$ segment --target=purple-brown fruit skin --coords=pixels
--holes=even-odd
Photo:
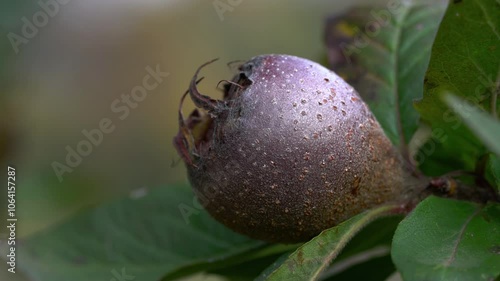
[[[356,91],[333,72],[309,60],[287,55],[264,55],[253,58],[242,66],[233,81],[243,86],[230,85],[226,90],[224,99],[207,116],[197,112],[190,117],[201,115],[201,121],[190,120],[189,130],[194,131],[197,126],[207,128],[193,136],[195,146],[182,145],[185,136],[180,132],[176,139],[177,148],[185,160],[191,185],[200,202],[213,217],[231,229],[254,238],[272,242],[291,243],[308,240],[321,232],[363,211],[386,202],[400,202],[409,194],[407,190],[409,174],[403,167],[401,158],[385,135],[382,129]]]

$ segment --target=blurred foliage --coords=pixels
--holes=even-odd
[[[422,96],[423,80],[430,58],[432,44],[438,28],[447,6],[447,1],[408,1],[393,8],[389,4],[373,7],[355,8],[340,16],[334,17],[329,20],[326,27],[326,41],[330,67],[341,76],[356,89],[367,103],[393,144],[403,148],[408,144],[418,126],[418,114],[412,107],[413,100]]]
[[[5,35],[10,32],[22,33],[23,16],[29,19],[42,9],[37,1],[5,1],[0,4],[0,30],[4,39],[0,41],[0,115],[0,157],[2,164],[14,164],[18,170],[18,238],[22,241],[18,264],[34,280],[109,280],[123,270],[140,280],[176,279],[191,280],[252,280],[262,271],[269,273],[281,266],[285,275],[292,271],[283,264],[298,256],[292,253],[299,245],[271,245],[234,234],[198,209],[188,225],[178,209],[180,202],[192,206],[195,201],[185,182],[185,172],[170,142],[177,130],[178,102],[196,68],[205,61],[219,56],[223,62],[247,59],[257,54],[285,53],[325,62],[321,28],[327,17],[361,1],[232,1],[233,5],[221,15],[214,7],[215,2],[150,0],[137,5],[135,1],[71,1],[63,6],[16,55]],[[363,94],[394,144],[401,138],[408,142],[417,128],[418,112],[431,129],[431,140],[419,147],[424,156],[421,169],[427,176],[438,176],[453,170],[481,171],[488,183],[498,188],[499,161],[468,128],[462,125],[453,129],[455,115],[448,116],[453,122],[446,121],[442,114],[448,110],[440,96],[447,91],[469,100],[481,81],[473,77],[496,77],[498,84],[500,12],[494,0],[453,1],[437,34],[436,44],[430,48],[444,6],[427,6],[435,1],[413,0],[404,4],[404,13],[392,18],[378,36],[369,39],[362,52],[354,54],[350,63],[345,64],[334,41],[351,43],[374,15],[372,9],[355,9],[327,23],[328,63]],[[498,203],[482,207],[471,203],[429,198],[399,225],[394,242],[393,259],[402,275],[413,280],[421,280],[420,276],[476,277],[482,272],[489,276],[498,276],[498,246],[494,240],[498,227]],[[301,247],[310,249],[307,257],[320,259],[327,265],[341,250],[333,241],[343,240],[341,247],[351,240],[329,269],[334,270],[339,264],[378,246],[388,247],[400,218],[378,220],[355,236],[348,226],[363,218],[364,214],[326,232]],[[97,128],[104,117],[112,119],[116,127],[81,163],[59,181],[51,165],[54,161],[65,163],[67,146],[74,148],[85,138],[81,131]],[[146,66],[157,66],[171,75],[121,122],[109,106],[143,81]],[[352,263],[341,271],[320,277],[327,280],[362,279],[383,280],[395,270],[387,253],[366,261]],[[222,93],[214,88],[220,80],[231,77],[231,69],[223,63],[214,64],[199,87],[206,94],[217,97]],[[449,266],[458,261],[467,263],[468,252],[479,265],[462,275]],[[457,244],[460,260],[453,260],[446,240],[452,237]],[[479,99],[476,104],[487,112],[499,106],[490,99]],[[323,248],[320,257],[314,243],[320,240],[332,249]],[[414,112],[410,100],[423,96]],[[486,138],[495,139],[496,130],[488,130]],[[0,280],[11,278],[1,267]],[[313,262],[313,267],[300,269],[320,274]],[[432,257],[432,264],[425,264],[420,257]],[[431,52],[425,85],[423,75]],[[21,273],[15,275],[16,281],[27,280]],[[435,221],[447,226],[435,230]],[[0,244],[3,259],[6,244]],[[447,266],[436,267],[448,258]],[[5,209],[3,192],[0,207]],[[188,112],[193,106],[188,104],[183,111]],[[125,198],[102,204],[116,197]],[[380,79],[370,79],[375,73]]]
[[[123,267],[127,275],[137,277],[145,281],[156,281],[163,275],[180,267],[204,263],[206,267],[215,267],[217,261],[226,259],[225,266],[252,258],[250,251],[265,244],[236,234],[215,221],[204,211],[193,205],[194,198],[188,186],[168,186],[155,190],[141,198],[128,198],[98,207],[56,227],[32,236],[23,242],[18,262],[20,267],[33,278],[39,280],[106,280],[112,278],[112,269],[120,272]],[[245,253],[238,260],[234,256]]]

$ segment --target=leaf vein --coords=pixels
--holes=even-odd
[[[483,208],[478,207],[475,211],[475,212],[470,215],[464,223],[462,227],[458,233],[458,235],[453,247],[452,252],[449,258],[445,261],[443,265],[447,267],[449,266],[455,261],[458,250],[459,245],[465,233],[465,231],[467,227],[472,220],[482,209]]]
[[[476,0],[476,3],[480,8],[484,15],[485,20],[488,25],[492,30],[492,31],[496,36],[499,41],[500,39],[500,35],[496,28],[493,24],[491,19],[488,14],[486,9],[480,2]]]

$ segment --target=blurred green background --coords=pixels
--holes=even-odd
[[[324,62],[323,29],[325,18],[344,9],[356,1],[185,1],[152,0],[144,1],[73,1],[59,5],[59,10],[34,36],[18,46],[19,52],[15,53],[9,34],[23,35],[23,16],[33,23],[33,16],[43,9],[37,1],[2,2],[1,13],[2,33],[1,42],[2,106],[1,139],[3,168],[9,163],[17,168],[18,178],[17,188],[19,224],[18,235],[22,237],[53,224],[83,207],[93,205],[117,196],[132,195],[171,183],[186,180],[183,166],[172,145],[172,139],[177,130],[177,109],[179,101],[197,67],[208,60],[219,57],[220,61],[204,69],[202,75],[206,77],[199,87],[207,94],[217,97],[220,93],[215,87],[218,81],[231,78],[233,72],[225,63],[237,60],[246,60],[253,56],[268,53],[282,53],[296,55],[320,62]],[[104,135],[102,143],[94,148],[71,173],[64,173],[60,183],[51,165],[55,161],[64,164],[68,145],[76,149],[78,142],[86,139],[81,130],[95,130],[103,118],[110,118],[117,128],[111,133]],[[111,109],[112,102],[123,94],[129,94],[134,86],[141,85],[147,66],[157,66],[171,74],[122,120]],[[218,13],[213,3],[234,4],[231,9]],[[186,102],[185,113],[189,112],[193,105]]]
[[[248,59],[256,55],[268,53],[283,53],[304,57],[324,64],[323,27],[326,18],[362,1],[289,1],[285,0],[259,1],[124,0],[120,1],[84,0],[61,1],[59,8],[35,34],[17,47],[17,54],[11,42],[12,34],[23,35],[24,17],[32,23],[34,14],[43,10],[38,1],[19,1],[3,1],[0,5],[0,19],[2,36],[0,40],[0,121],[0,161],[5,170],[8,164],[17,167],[17,213],[19,218],[17,236],[21,238],[47,227],[73,214],[80,209],[122,196],[138,196],[151,189],[186,180],[184,168],[172,145],[172,139],[177,131],[177,110],[180,97],[185,90],[196,68],[203,63],[217,57],[222,60],[203,70],[202,75],[206,77],[199,87],[205,93],[219,98],[217,83],[223,79],[231,79],[232,73],[226,62]],[[51,165],[55,161],[64,164],[68,145],[75,149],[79,141],[86,140],[81,131],[96,129],[103,118],[110,118],[116,127],[112,133],[105,134],[102,143],[94,148],[71,173],[65,173],[60,182]],[[141,85],[146,66],[156,67],[171,74],[158,87],[151,91],[123,121],[110,108],[111,104],[123,94],[129,94],[134,86]],[[6,192],[0,192],[1,221],[6,221]],[[218,13],[215,5],[222,8],[225,3],[231,9]],[[186,114],[193,108],[192,104],[187,102],[184,110]],[[6,171],[0,177],[5,183]],[[0,235],[5,235],[6,229],[0,229]]]

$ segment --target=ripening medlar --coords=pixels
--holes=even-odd
[[[310,60],[288,55],[262,55],[253,58],[239,67],[239,71],[231,81],[226,81],[223,100],[216,100],[202,94],[197,89],[199,71],[210,62],[203,65],[197,70],[183,99],[188,93],[198,108],[186,120],[179,111],[180,130],[174,141],[177,149],[186,164],[191,185],[200,202],[213,217],[233,230],[257,239],[275,242],[290,243],[308,240],[321,232],[365,210],[381,204],[405,199],[415,182],[408,170],[404,168],[403,161],[366,105],[354,89],[333,72]]]

